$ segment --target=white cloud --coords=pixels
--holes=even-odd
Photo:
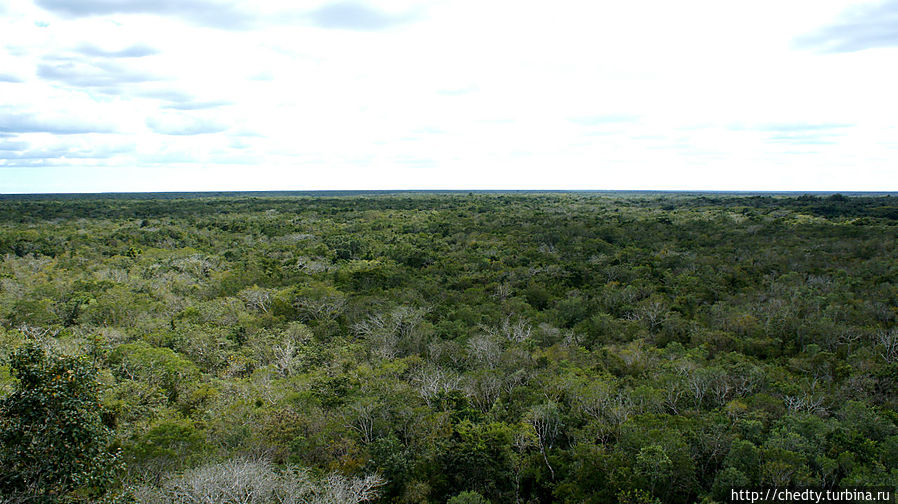
[[[214,119],[206,117],[201,117],[184,113],[168,113],[148,117],[147,124],[152,131],[159,134],[168,135],[194,135],[211,134],[223,132],[229,129],[227,125]]]
[[[71,191],[113,190],[478,188],[836,190],[898,190],[896,131],[898,74],[892,69],[898,48],[883,37],[857,51],[854,46],[870,41],[843,27],[873,10],[846,0],[762,1],[736,5],[711,1],[586,3],[570,0],[552,3],[449,1],[312,2],[299,9],[294,2],[274,1],[88,2],[41,1],[10,4],[0,15],[0,30],[9,42],[0,48],[1,127],[10,148],[1,163],[0,192],[45,191],[50,182]],[[854,36],[851,49],[831,50],[832,42]],[[90,150],[77,142],[96,142],[107,147]]]

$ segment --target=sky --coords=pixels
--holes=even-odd
[[[192,0],[0,0],[0,193],[373,189],[505,189],[827,191],[897,191],[898,177],[898,0],[881,2],[832,0],[757,0],[750,2],[637,0],[528,2],[493,0],[274,1]]]

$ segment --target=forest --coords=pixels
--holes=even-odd
[[[578,193],[463,193],[245,194],[54,197],[4,197],[0,202],[0,503],[562,503],[730,503],[730,489],[747,487],[838,488],[864,484],[898,489],[898,199],[892,196]]]

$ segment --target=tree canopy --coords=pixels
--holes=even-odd
[[[481,193],[385,194],[335,195],[160,195],[0,199],[0,416],[2,491],[91,499],[105,490],[175,503],[178,484],[201,490],[231,488],[222,474],[269,474],[283,485],[302,484],[308,495],[337,495],[339,488],[367,489],[351,498],[393,503],[500,502],[724,502],[731,486],[839,486],[860,484],[898,487],[898,205],[892,196],[789,196],[694,194]],[[259,486],[256,495],[278,495],[276,488]]]

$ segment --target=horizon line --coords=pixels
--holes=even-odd
[[[835,195],[839,194],[849,196],[898,196],[898,191],[841,190],[753,190],[701,189],[304,189],[302,190],[231,190],[169,191],[109,191],[87,192],[62,192],[0,193],[0,199],[11,199],[37,197],[48,198],[58,197],[149,196],[157,195],[171,197],[195,195],[199,197],[207,196],[242,195],[326,195],[403,194],[428,193],[443,194],[503,194],[507,193],[528,194],[574,194],[581,193],[600,194],[604,193],[617,194],[696,194],[767,195]]]

